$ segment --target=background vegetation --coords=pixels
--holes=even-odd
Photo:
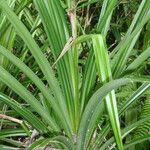
[[[150,0],[47,0],[0,0],[0,150],[12,150],[55,149],[84,150],[104,150],[117,149],[122,150],[126,149],[131,150],[148,150],[150,147],[149,139],[150,139],[150,79]]]

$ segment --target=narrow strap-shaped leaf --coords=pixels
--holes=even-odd
[[[65,147],[66,148],[69,150],[74,150],[75,149],[74,144],[71,140],[64,136],[57,136],[53,138],[54,142],[55,140],[63,144]]]
[[[95,59],[97,67],[99,78],[102,83],[103,84],[104,84],[112,80],[112,77],[110,68],[109,59],[104,42],[103,37],[100,35],[94,35],[92,39],[93,43],[93,47],[95,56]],[[107,110],[109,117],[110,121],[114,134],[116,140],[117,146],[119,150],[123,150],[123,146],[121,136],[119,120],[117,106],[115,92],[113,89],[105,98],[105,99]]]
[[[81,91],[80,100],[81,98],[80,107],[81,107],[80,110],[80,114],[82,114],[85,106],[86,106],[86,105],[88,101],[89,95],[90,97],[89,93],[92,89],[93,85],[94,87],[96,77],[95,60],[92,49],[89,53],[89,55],[86,62],[85,66],[85,70],[84,70],[82,82]],[[93,35],[91,34],[87,35],[84,35],[80,36],[74,40],[73,45],[77,45],[82,43],[83,42],[90,40]],[[90,44],[88,46],[92,48]]]
[[[62,50],[66,43],[69,38],[69,33],[67,27],[67,22],[65,17],[64,12],[60,4],[60,1],[54,1],[44,0],[46,1],[40,0],[34,0],[34,2],[41,18],[42,22],[43,25],[47,34],[51,50],[54,56],[55,61],[61,53]],[[66,119],[68,114],[69,114],[72,120],[74,115],[73,112],[74,109],[73,100],[71,78],[71,73],[70,66],[74,65],[73,64],[71,58],[69,60],[69,56],[67,52],[63,57],[57,64],[58,78],[61,84],[62,89],[64,97],[66,98],[62,100],[60,97],[62,97],[61,95],[58,97],[62,103],[60,103],[61,107],[65,110],[64,112],[66,115]],[[67,107],[69,109],[66,109],[66,105]],[[69,110],[69,113],[65,113],[68,112]]]
[[[11,145],[18,147],[21,147],[23,144],[23,142],[20,142],[19,140],[19,142],[15,140],[8,138],[2,138],[1,141],[6,142]],[[0,148],[1,148],[1,147],[0,146]],[[2,150],[3,150],[3,149],[2,148]]]
[[[144,61],[150,57],[150,47],[148,48],[137,57],[127,68],[126,71],[130,71],[131,70],[132,71],[138,68]]]
[[[3,129],[0,133],[0,138],[13,137],[19,136],[17,137],[22,136],[27,136],[27,135],[24,130],[20,129],[14,129],[16,130],[12,129],[4,129],[6,130]]]
[[[125,149],[130,148],[130,147],[139,143],[141,144],[141,143],[150,139],[150,134],[148,134],[143,136],[142,136],[138,138],[132,140],[128,143],[124,145],[124,147]]]
[[[43,139],[45,138],[42,138],[32,143],[27,149],[28,150],[34,150],[39,149],[45,147],[50,143],[51,143],[51,139],[49,138]]]
[[[45,138],[47,139],[42,138],[32,143],[29,148],[26,149],[29,150],[36,150],[37,148],[44,147],[49,144],[56,145],[54,144],[59,144],[63,146],[65,149],[70,150],[74,150],[73,144],[67,137],[61,136],[57,136],[53,138]]]
[[[120,115],[124,112],[125,112],[126,109],[130,107],[128,106],[132,106],[130,105],[143,94],[146,90],[150,88],[150,84],[148,83],[144,83],[132,94],[122,106],[119,111],[119,115]]]
[[[133,80],[135,80],[141,82],[145,82],[150,83],[150,76],[148,75],[133,75],[135,76],[131,75],[128,77],[131,78]]]
[[[14,150],[20,150],[20,148],[9,146],[4,145],[0,144],[0,149],[3,150],[13,149]]]
[[[109,28],[110,22],[110,21],[112,14],[112,13],[114,9],[116,4],[117,4],[117,0],[106,0],[102,2],[104,3],[103,4],[100,16],[98,22],[97,28],[97,32],[104,35],[105,37]]]
[[[95,59],[93,55],[93,51],[91,51],[85,65],[85,69],[82,83],[81,92],[81,111],[79,112],[83,113],[84,108],[88,102],[88,100],[89,92],[90,92],[92,87],[94,86],[94,82],[96,78]]]

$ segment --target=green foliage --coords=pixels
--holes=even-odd
[[[32,0],[0,0],[0,104],[0,149],[23,149],[32,150],[40,148],[44,149],[47,148],[76,150],[107,149],[136,149],[139,143],[144,142],[144,149],[148,148],[150,136],[149,135],[150,120],[149,111],[149,89],[150,85],[149,66],[150,49],[149,45],[150,7],[150,0],[134,1],[100,0]]]

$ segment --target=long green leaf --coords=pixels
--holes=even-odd
[[[17,137],[22,136],[27,136],[27,135],[24,130],[20,129],[14,129],[16,130],[12,129],[6,129],[0,132],[0,138],[13,137],[19,136]]]
[[[143,136],[142,136],[133,140],[126,144],[125,145],[124,147],[125,149],[130,148],[130,147],[139,143],[140,144],[145,141],[150,139],[150,135],[148,134]]]
[[[93,43],[93,47],[95,55],[95,59],[97,67],[99,78],[102,83],[103,84],[104,84],[112,80],[112,77],[110,68],[109,59],[104,42],[103,37],[100,35],[94,35],[92,39]],[[106,106],[108,113],[110,121],[114,134],[116,140],[117,146],[119,150],[123,150],[123,146],[121,136],[119,120],[117,106],[115,92],[113,89],[105,98]]]
[[[132,71],[138,68],[144,61],[150,57],[150,48],[148,48],[142,53],[140,54],[142,55],[140,55],[127,67],[126,71],[130,71],[131,70]]]
[[[42,148],[45,148],[50,142],[51,144],[51,139],[49,138],[45,139],[43,138],[41,139],[40,139],[32,143],[29,147],[29,148],[26,149],[29,150],[34,150]]]
[[[64,12],[61,6],[60,5],[60,1],[54,1],[44,0],[46,1],[40,0],[34,0],[34,2],[41,18],[46,32],[48,37],[48,39],[52,53],[53,53],[55,61],[57,59],[65,45],[69,39],[69,31],[67,25],[67,23]],[[72,80],[71,76],[74,76],[74,74],[72,70],[71,69],[73,66],[73,59],[71,56],[70,51],[63,56],[63,58],[57,63],[56,67],[57,67],[59,82],[60,80],[61,85],[65,98],[62,105],[62,109],[64,109],[64,104],[67,105],[67,106],[72,123],[72,127],[73,126],[75,125],[74,120],[75,122],[74,115],[74,110],[75,112],[73,97]]]
[[[103,4],[100,16],[98,22],[97,28],[97,32],[104,35],[105,36],[106,36],[110,25],[110,22],[112,15],[114,9],[116,4],[117,4],[117,0],[106,0],[102,2],[104,3]]]
[[[129,97],[125,103],[124,102],[120,110],[119,111],[119,115],[120,115],[125,112],[126,109],[129,108],[129,105],[130,107],[132,103],[136,101],[134,100],[137,100],[144,92],[150,88],[150,84],[148,83],[143,83],[133,94]]]

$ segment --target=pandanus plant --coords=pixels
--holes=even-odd
[[[129,148],[140,142],[146,141],[150,139],[149,130],[150,125],[149,104],[149,97],[150,77],[141,71],[149,62],[150,50],[148,42],[150,11],[150,0],[142,0],[134,17],[126,33],[110,51],[107,37],[111,22],[114,10],[119,6],[121,2],[116,0],[105,0],[102,2],[90,0],[86,1],[64,0],[66,1],[56,0],[0,0],[0,56],[1,60],[0,73],[0,85],[1,125],[0,140],[2,144],[0,149],[18,149],[20,148],[29,150],[41,148],[80,150],[91,150],[98,149],[102,150],[109,149],[117,149],[121,150]],[[92,29],[86,33],[86,29],[80,22],[81,17],[77,14],[79,10],[86,7],[88,11],[91,7],[89,6],[100,3],[98,18],[96,25],[91,27]],[[124,118],[129,116],[128,112],[140,100],[145,98],[142,113],[139,118],[130,117],[133,122],[122,125]],[[144,49],[141,53],[131,58],[132,53],[137,42],[145,26],[147,27],[145,32]],[[126,94],[127,89],[131,90]],[[137,108],[142,104],[138,103]]]

